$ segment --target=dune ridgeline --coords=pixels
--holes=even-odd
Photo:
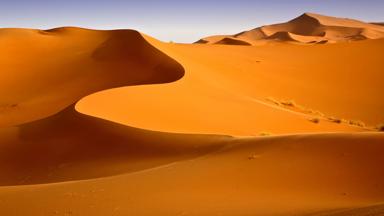
[[[0,29],[0,214],[9,216],[24,215],[143,215],[229,215],[379,215],[384,213],[384,143],[384,117],[382,52],[384,48],[384,26],[307,13],[287,23],[267,26],[229,36],[215,36],[202,39],[198,44],[165,43],[133,30],[95,30],[67,27],[44,30],[7,28]]]
[[[292,42],[306,44],[317,44],[332,43],[352,41],[384,38],[384,26],[380,23],[367,23],[360,21],[351,19],[326,16],[312,13],[305,13],[289,22],[264,26],[247,31],[242,32],[234,35],[224,35],[205,37],[195,43],[208,44],[248,45],[254,45],[271,42]]]

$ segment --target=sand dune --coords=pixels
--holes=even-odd
[[[377,22],[375,23],[370,23],[373,24],[383,26],[384,26],[384,23],[382,22]]]
[[[383,168],[376,165],[384,163],[382,155],[384,135],[380,134],[331,134],[327,135],[304,135],[249,139],[234,139],[220,151],[190,160],[185,160],[165,166],[130,173],[114,177],[64,183],[0,188],[0,206],[4,215],[23,215],[27,208],[30,215],[70,214],[91,215],[105,215],[111,213],[118,215],[132,214],[137,215],[252,215],[256,213],[263,215],[304,215],[314,212],[329,211],[333,209],[360,209],[383,201]],[[11,203],[18,203],[18,207]],[[332,210],[329,215],[335,214]],[[75,176],[80,174],[72,172]]]
[[[317,36],[306,36],[298,35],[293,33],[281,31],[279,32],[277,32],[267,37],[267,39],[272,40],[277,40],[287,42],[285,41],[301,42],[310,43],[314,43],[322,41],[322,38]]]
[[[332,17],[311,13],[304,13],[304,14],[286,23],[277,24],[264,26],[247,31],[242,32],[234,35],[210,37],[204,38],[198,42],[201,43],[210,43],[217,44],[217,41],[223,38],[231,38],[233,39],[251,41],[252,44],[258,44],[263,41],[265,42],[280,41],[302,43],[312,43],[337,42],[354,41],[359,40],[384,38],[384,27],[352,19]]]
[[[368,126],[380,123],[383,119],[381,54],[384,44],[383,39],[318,46],[299,46],[287,43],[274,43],[263,46],[229,46],[187,45],[164,43],[132,30],[101,31],[68,27],[48,30],[16,29],[0,29],[0,48],[6,52],[0,52],[0,127],[0,215],[10,215],[229,215],[349,215],[380,214],[384,200],[383,170],[384,135],[371,128],[352,125],[343,121],[336,123],[335,117],[364,120]],[[277,33],[271,28],[248,32],[226,39],[223,43],[248,43],[251,37],[275,35],[279,42],[313,40],[315,36],[323,39],[342,28],[366,28],[365,24],[351,20],[340,20],[306,13],[299,20],[303,28]],[[325,35],[310,29],[313,23],[337,26],[333,32],[329,26]],[[362,34],[367,38],[376,34],[378,30],[367,27]]]
[[[215,44],[219,44],[232,45],[251,45],[251,44],[245,41],[237,39],[225,37],[225,38],[222,39],[216,42]]]
[[[77,28],[67,27],[44,31],[28,29],[0,29],[0,49],[4,51],[0,53],[1,76],[0,95],[0,126],[9,126],[24,123],[43,118],[58,112],[88,94],[105,89],[121,86],[167,82],[174,81],[182,77],[184,73],[182,66],[147,43],[139,33],[132,30],[98,31]]]
[[[355,215],[363,216],[378,215],[383,215],[384,213],[384,205],[380,204],[376,205],[364,207],[356,208],[347,208],[331,210],[315,213],[306,214],[309,216],[326,216],[324,215],[331,216],[336,216]]]
[[[69,181],[94,178],[132,172],[199,156],[216,149],[228,140],[227,136],[170,134],[143,130],[121,125],[78,113],[71,106],[56,115],[37,121],[10,128],[0,129],[0,159],[0,167],[2,171],[0,175],[0,185],[19,185]]]
[[[77,110],[102,118],[136,127],[162,131],[187,133],[224,134],[239,136],[254,136],[264,132],[276,134],[315,132],[367,131],[363,128],[351,127],[345,124],[336,124],[328,121],[321,116],[305,115],[275,106],[267,101],[269,97],[285,100],[293,100],[298,104],[310,109],[319,111],[326,116],[349,120],[361,120],[370,128],[384,122],[382,111],[384,107],[380,92],[384,91],[384,87],[381,82],[383,67],[381,56],[384,45],[384,40],[369,40],[352,43],[330,44],[322,46],[301,46],[286,44],[259,46],[224,46],[164,44],[149,38],[150,42],[183,65],[187,75],[177,82],[164,85],[138,86],[108,90],[91,95],[77,103]],[[320,117],[320,124],[315,124],[308,120],[316,117]],[[341,89],[331,93],[328,89]],[[366,57],[369,52],[370,59]]]

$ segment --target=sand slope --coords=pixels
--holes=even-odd
[[[384,89],[381,81],[384,68],[381,58],[381,54],[384,47],[384,39],[363,41],[352,43],[328,44],[321,46],[301,46],[286,44],[259,46],[223,46],[163,44],[154,40],[150,41],[183,65],[187,74],[179,81],[165,85],[138,86],[108,90],[91,95],[77,103],[77,110],[96,116],[136,127],[162,131],[188,133],[227,134],[241,136],[258,135],[263,132],[268,132],[273,134],[315,132],[358,131],[365,131],[365,129],[332,123],[321,118],[319,125],[308,121],[315,116],[290,111],[270,103],[265,99],[270,97],[285,100],[293,100],[298,104],[310,109],[317,110],[327,116],[343,119],[364,121],[370,127],[384,122],[384,116],[382,112],[384,105],[381,94]],[[332,92],[328,89],[339,89]]]
[[[384,134],[376,132],[356,133],[372,129],[330,122],[321,117],[320,123],[311,123],[312,114],[304,113],[297,108],[278,106],[266,100],[267,96],[284,99],[295,99],[312,108],[347,116],[361,115],[365,120],[375,122],[381,119],[379,109],[382,105],[379,99],[381,71],[380,57],[383,40],[317,46],[271,45],[260,49],[250,46],[219,46],[166,44],[132,30],[100,31],[73,28],[61,28],[44,31],[23,29],[0,29],[0,48],[9,51],[1,56],[1,101],[3,105],[0,114],[0,215],[227,215],[337,215],[381,213],[384,200],[383,170]],[[347,94],[340,91],[334,93],[334,100],[346,97],[337,107],[324,89],[342,89],[353,84],[362,86],[350,89]],[[344,62],[348,58],[354,77],[343,84],[342,80],[347,76]],[[248,136],[258,135],[263,131],[288,135],[241,138],[228,135]],[[323,54],[336,55],[339,59],[329,61],[328,67],[320,60],[331,57]],[[125,85],[129,87],[98,91]],[[361,58],[369,50],[369,58]],[[352,103],[350,98],[356,98],[357,104]],[[141,84],[158,84],[145,86],[133,86]],[[177,134],[158,131],[183,132]]]
[[[373,24],[383,26],[384,26],[384,23],[382,22],[377,22],[375,23],[370,23]]]
[[[55,115],[42,120],[14,127],[0,129],[0,167],[2,171],[0,175],[0,185],[4,186],[69,181],[102,177],[135,171],[190,158],[196,157],[216,149],[225,142],[227,136],[170,134],[143,130],[121,125],[78,113],[72,106]]]
[[[93,180],[55,184],[12,187],[2,187],[0,195],[2,213],[8,215],[23,215],[27,208],[30,215],[104,215],[108,214],[119,215],[238,215],[305,215],[311,212],[321,212],[325,209],[359,208],[379,203],[384,199],[383,168],[377,165],[384,162],[382,157],[384,136],[380,134],[333,134],[328,135],[304,135],[251,139],[236,139],[220,151],[191,160],[186,160],[165,166],[118,176]],[[345,215],[352,211],[346,211]]]
[[[230,38],[226,37],[222,39],[215,43],[217,44],[232,45],[251,45],[251,44],[245,41],[239,40],[232,38]]]
[[[326,16],[312,13],[305,13],[298,17],[285,23],[264,26],[247,31],[242,32],[234,35],[210,37],[204,38],[198,42],[203,43],[223,44],[218,42],[222,40],[221,38],[230,38],[234,40],[251,42],[253,44],[257,44],[274,41],[284,42],[309,43],[330,43],[360,40],[371,39],[378,39],[384,37],[384,27],[377,25],[351,19]]]
[[[15,125],[43,118],[53,114],[70,105],[81,98],[91,93],[113,87],[174,81],[182,77],[184,73],[182,66],[148,44],[138,32],[132,30],[98,31],[68,27],[64,27],[45,31],[28,29],[0,29],[0,63],[1,67],[0,106],[0,126],[6,126]]]

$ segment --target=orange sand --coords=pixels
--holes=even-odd
[[[0,29],[0,49],[7,52],[0,52],[0,171],[0,214],[9,216],[18,215],[144,215],[344,215],[379,215],[384,213],[384,156],[384,134],[369,127],[384,122],[382,93],[383,65],[381,61],[384,39],[328,44],[299,45],[286,42],[268,43],[261,46],[243,46],[242,39],[229,37],[219,45],[199,44],[189,45],[163,43],[132,30],[100,31],[68,27],[44,31],[27,29]],[[303,41],[311,37],[326,37],[312,33],[321,26],[338,26],[326,29],[327,35],[345,28],[345,35],[350,35],[351,28],[362,28],[364,35],[376,35],[381,26],[350,20],[340,20],[319,15],[305,14],[296,20],[272,27],[296,28],[295,30],[271,35]],[[357,127],[343,122],[339,124],[326,120],[330,117],[364,121],[368,127]],[[301,106],[278,106],[272,102],[293,100]],[[303,112],[304,108],[321,111],[323,115]],[[316,27],[310,35],[301,35],[312,27]],[[234,43],[241,43],[237,46],[227,46]],[[318,118],[319,122],[314,123],[313,118]]]
[[[227,35],[211,36],[197,41],[197,43],[222,44],[223,37],[227,42],[226,44],[240,45],[241,42],[251,44],[260,44],[272,42],[291,42],[308,44],[345,42],[369,39],[375,39],[384,38],[384,27],[380,24],[367,23],[352,19],[332,17],[311,13],[305,13],[289,22],[264,26],[247,31],[242,32],[234,35]]]

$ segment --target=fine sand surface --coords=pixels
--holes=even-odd
[[[234,39],[224,40],[223,45],[196,44],[188,45],[163,43],[132,30],[100,31],[68,27],[44,31],[27,29],[0,29],[0,49],[7,52],[0,52],[0,215],[97,215],[200,215],[384,215],[384,133],[379,132],[373,127],[384,121],[382,94],[384,89],[381,56],[384,45],[384,39],[368,40],[347,43],[302,45],[287,43],[269,43],[262,46],[228,46]]]
[[[267,101],[270,97],[276,100],[293,100],[298,104],[310,109],[319,111],[325,115],[342,119],[363,121],[368,126],[376,126],[384,121],[382,93],[384,89],[382,82],[384,67],[381,56],[384,45],[384,39],[335,44],[305,46],[288,44],[256,46],[196,45],[161,44],[149,38],[150,41],[183,65],[186,71],[185,76],[176,82],[164,85],[138,86],[108,90],[91,95],[80,101],[77,105],[78,110],[106,119],[141,128],[172,132],[182,132],[226,134],[242,136],[258,135],[263,132],[275,134],[288,133],[352,131],[366,131],[367,129],[329,122],[321,117],[319,125],[309,121],[313,117],[279,107]]]

